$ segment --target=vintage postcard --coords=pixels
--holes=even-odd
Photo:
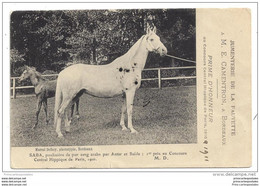
[[[163,168],[186,167],[250,167],[252,163],[251,98],[251,10],[243,8],[226,8],[220,9],[201,8],[197,9],[102,9],[16,11],[10,12],[10,72],[11,76],[10,125],[11,169],[82,168]]]

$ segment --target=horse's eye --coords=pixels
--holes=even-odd
[[[155,39],[150,39],[150,41],[153,41]]]

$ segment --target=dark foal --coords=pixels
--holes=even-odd
[[[46,117],[46,124],[48,124],[49,120],[48,121],[47,106],[47,99],[55,96],[55,95],[57,80],[47,80],[38,72],[37,72],[35,68],[26,66],[26,69],[22,74],[19,79],[19,81],[22,81],[28,78],[30,78],[31,83],[32,83],[35,88],[35,92],[37,100],[36,111],[36,122],[32,128],[35,129],[35,128],[38,124],[38,118],[41,108],[42,104],[44,109]],[[76,103],[76,117],[79,118],[78,105],[79,107],[79,99],[75,100],[74,103]],[[72,104],[71,109],[71,118],[73,117],[74,105],[75,104]]]

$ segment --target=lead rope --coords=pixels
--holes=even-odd
[[[152,99],[154,99],[154,98],[159,96],[159,93],[160,89],[157,89],[156,92],[154,92],[151,94],[149,90],[149,95],[148,96],[148,92],[146,89],[145,91],[145,95],[143,99],[143,107],[145,107],[150,104]]]
[[[143,102],[143,107],[145,107],[149,104],[150,104],[151,101],[149,101],[155,97],[155,95],[149,96],[147,96],[147,91],[145,91],[145,96]],[[171,58],[177,59],[188,62],[193,63],[197,64],[196,63],[196,61],[186,59],[178,57],[171,55],[167,54],[164,56],[167,56]],[[158,96],[159,92],[160,89],[158,89],[156,96]]]
[[[195,63],[197,62],[195,61],[186,59],[178,57],[171,55],[167,54],[164,56],[166,56],[177,59],[188,62]]]

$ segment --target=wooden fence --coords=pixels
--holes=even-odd
[[[157,68],[150,68],[142,70],[144,71],[157,71],[157,77],[155,78],[146,78],[141,80],[143,81],[147,81],[158,80],[158,88],[160,89],[162,86],[162,81],[165,80],[171,80],[188,79],[194,79],[197,77],[195,76],[191,76],[173,77],[161,77],[161,71],[164,70],[175,70],[190,69],[194,69],[197,67],[195,66],[188,66],[184,67],[175,67]],[[12,84],[11,88],[12,94],[11,93],[11,98],[15,99],[17,97],[33,96],[32,94],[28,95],[16,96],[16,90],[21,89],[31,89],[35,87],[33,86],[21,86],[17,87],[16,84],[16,80],[20,77],[11,77]],[[42,75],[45,77],[54,77],[59,75],[57,74],[53,74],[49,75]]]

